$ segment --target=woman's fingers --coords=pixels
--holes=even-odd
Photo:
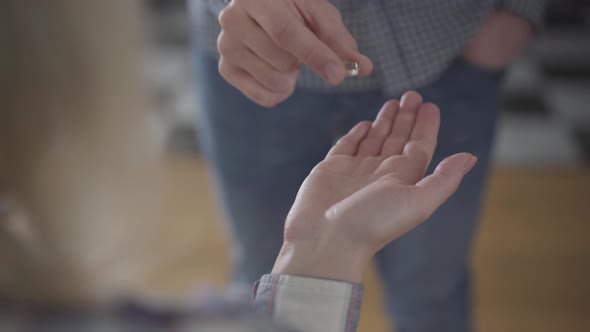
[[[357,154],[363,156],[375,156],[380,154],[382,147],[392,128],[394,120],[399,108],[399,102],[395,99],[390,101],[386,102],[378,114],[366,138],[360,144]]]
[[[359,123],[354,127],[334,145],[327,155],[328,157],[336,155],[345,155],[354,156],[357,152],[359,145],[367,135],[371,127],[371,122],[365,121]]]
[[[431,160],[435,149],[440,120],[440,114],[437,106],[430,103],[426,103],[421,106],[417,113],[414,127],[409,139],[403,149],[402,155],[396,155],[389,157],[382,162],[376,172],[379,175],[389,174],[398,178],[401,183],[408,184],[415,184],[422,179]]]
[[[251,100],[265,107],[273,107],[287,98],[291,94],[287,93],[276,93],[268,89],[258,82],[254,77],[244,70],[226,61],[226,59],[222,56],[219,61],[219,71],[222,77],[239,90]]]
[[[426,177],[416,184],[415,195],[412,200],[413,204],[411,208],[417,211],[422,211],[420,216],[423,220],[428,218],[439,207],[457,190],[463,178],[475,165],[477,161],[476,157],[468,153],[461,153],[448,157],[439,164],[432,175]]]
[[[407,175],[409,183],[415,183],[423,177],[430,163],[436,147],[438,132],[440,124],[440,113],[439,109],[435,104],[429,103],[425,103],[419,108],[416,118],[415,124],[409,140],[403,148],[403,155],[407,157],[408,163],[412,164],[412,171]]]
[[[447,158],[441,162],[434,173],[421,181],[415,186],[408,186],[400,185],[396,178],[394,181],[379,181],[373,186],[371,195],[360,196],[366,200],[357,204],[367,208],[361,210],[359,217],[365,214],[365,219],[372,216],[382,227],[378,228],[380,234],[386,238],[388,242],[397,238],[427,219],[457,190],[465,174],[469,172],[477,160],[473,155],[466,153],[461,153]],[[367,216],[367,211],[372,211]],[[397,200],[398,205],[393,204]],[[392,215],[398,217],[392,219]]]
[[[396,117],[390,134],[385,141],[381,153],[382,156],[392,156],[401,154],[412,133],[415,122],[417,112],[422,103],[422,99],[421,95],[414,91],[409,91],[404,94],[401,99],[400,108]]]

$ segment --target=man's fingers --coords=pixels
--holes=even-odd
[[[356,58],[355,55],[346,58],[349,59],[351,58],[359,64],[359,72],[358,76],[365,77],[363,76],[368,76],[373,72],[374,66],[372,61],[366,56],[362,54],[359,54]]]
[[[403,150],[403,154],[409,158],[415,166],[417,173],[416,181],[422,178],[430,163],[436,147],[438,131],[440,124],[440,112],[437,106],[431,103],[425,103],[419,108],[416,118],[415,124],[409,140]]]
[[[371,122],[365,121],[359,123],[354,127],[344,136],[335,144],[329,152],[327,156],[342,155],[348,155],[353,156],[357,153],[358,147],[361,141],[365,138],[369,131],[371,127]]]
[[[416,184],[416,195],[413,201],[415,205],[413,208],[417,211],[424,211],[423,219],[426,219],[452,195],[458,188],[465,174],[469,172],[477,162],[477,158],[469,153],[460,153],[445,159],[438,165],[433,174],[423,179]]]
[[[336,53],[316,36],[282,1],[267,1],[265,4],[267,10],[262,11],[255,8],[250,9],[248,13],[269,35],[272,40],[280,47],[296,57],[301,62],[305,64],[331,84],[336,85],[345,79],[345,68],[343,62]]]
[[[250,99],[260,105],[266,107],[273,107],[287,98],[291,94],[285,93],[275,93],[267,89],[246,71],[234,65],[229,63],[222,56],[219,61],[219,72],[224,79],[239,90]]]
[[[223,34],[238,40],[251,50],[263,60],[279,71],[291,71],[299,68],[300,63],[296,57],[279,47],[270,37],[267,32],[242,9],[240,7],[230,4],[219,14],[219,22],[222,28]]]
[[[359,72],[358,76],[366,76],[370,75],[373,69],[373,63],[369,58],[359,52],[357,43],[344,24],[339,10],[333,4],[328,1],[317,1],[304,1],[302,6],[307,6],[304,10],[310,14],[308,18],[309,26],[319,39],[322,41],[336,53],[342,61],[349,61],[356,62],[359,66]]]
[[[390,134],[384,144],[381,153],[382,156],[392,156],[401,154],[412,133],[417,113],[419,108],[422,104],[422,99],[421,95],[414,91],[409,91],[404,94],[401,99],[400,107]]]
[[[383,146],[385,140],[388,136],[390,132],[399,107],[399,102],[396,100],[392,100],[385,103],[376,118],[366,138],[361,143],[358,149],[357,155],[374,156],[379,155]]]
[[[225,60],[230,63],[245,70],[267,89],[270,91],[278,93],[286,93],[291,94],[294,89],[298,73],[298,70],[293,70],[289,72],[281,72],[277,70],[260,58],[244,45],[226,34],[222,31],[218,39],[218,50]]]

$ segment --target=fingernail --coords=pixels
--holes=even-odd
[[[478,160],[478,158],[472,155],[471,156],[466,162],[463,168],[464,175],[470,172],[477,162]]]
[[[324,74],[326,78],[326,79],[332,83],[336,83],[336,82],[340,81],[342,75],[341,74],[341,66],[335,63],[330,63],[325,67]]]

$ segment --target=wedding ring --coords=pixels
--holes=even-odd
[[[359,69],[359,65],[357,62],[351,61],[345,61],[344,63],[346,71],[346,77],[354,77],[358,75],[360,70]]]

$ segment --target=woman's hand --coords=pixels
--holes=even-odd
[[[219,71],[223,78],[254,102],[266,107],[272,107],[283,101],[293,93],[301,64],[305,64],[332,85],[340,84],[345,78],[345,70],[344,61],[354,61],[359,64],[360,76],[370,75],[373,67],[371,60],[359,52],[356,42],[343,23],[338,9],[327,0],[234,0],[219,14],[219,20],[222,30],[219,36],[217,45],[220,54]]]
[[[447,158],[440,163],[433,174],[424,179],[424,174],[431,160],[436,144],[440,120],[440,114],[437,105],[422,102],[421,96],[415,92],[407,92],[399,103],[396,99],[386,103],[373,123],[367,122],[359,123],[333,147],[325,159],[316,166],[304,182],[286,221],[283,246],[272,273],[287,274],[356,282],[360,282],[365,267],[373,255],[385,245],[408,231],[429,217],[458,187],[463,177],[476,163],[477,159],[468,153],[461,153]]]
[[[530,38],[532,31],[532,25],[525,19],[505,11],[495,11],[489,16],[480,29],[467,45],[463,52],[463,57],[469,62],[484,69],[493,71],[502,70],[513,62],[523,51],[526,47]]]

